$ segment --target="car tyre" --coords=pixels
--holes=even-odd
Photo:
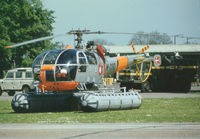
[[[0,89],[0,96],[1,96],[3,92],[1,88]]]
[[[30,88],[27,86],[23,86],[22,91],[22,93],[26,93],[30,92]]]

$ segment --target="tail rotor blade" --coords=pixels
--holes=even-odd
[[[136,52],[135,48],[133,44],[133,42],[131,42],[131,45],[134,53],[136,54]]]
[[[139,51],[138,54],[140,54],[147,50],[148,48],[149,50],[149,46],[148,45],[146,46]]]

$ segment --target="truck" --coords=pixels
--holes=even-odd
[[[30,91],[34,90],[34,80],[32,70],[33,69],[29,67],[27,68],[17,68],[10,70],[9,69],[5,77],[5,78],[0,80],[0,96],[1,96],[3,92],[7,92],[9,96],[13,96],[14,95],[16,91],[22,91],[24,93],[30,92]]]
[[[135,89],[139,89],[143,92],[147,92],[151,91],[156,92],[189,92],[191,87],[191,82],[195,82],[200,80],[200,44],[190,44],[176,45],[170,44],[166,45],[162,44],[160,45],[149,45],[149,49],[145,53],[150,56],[158,54],[161,56],[161,64],[159,67],[151,66],[151,71],[149,72],[150,67],[150,63],[138,64],[139,72],[136,72],[136,66],[132,66],[125,69],[119,72],[117,76],[117,80],[120,84],[121,87],[126,87],[127,91],[133,88]],[[132,50],[131,46],[117,46],[113,47],[111,46],[107,46],[110,55],[122,55],[133,54],[133,50]],[[145,46],[143,45],[135,45],[136,50],[137,52]],[[150,77],[146,80],[145,80],[148,75]]]
[[[120,72],[118,76],[118,82],[120,82],[120,87],[124,86],[127,88],[127,92],[130,89],[134,88],[135,89],[139,89],[143,92],[147,92],[151,91],[156,92],[189,92],[191,88],[191,83],[196,81],[195,80],[198,75],[199,66],[198,62],[194,61],[199,59],[198,57],[198,59],[188,55],[186,56],[182,56],[182,58],[178,58],[175,56],[166,54],[162,54],[162,65],[159,67],[152,66],[149,78],[146,81],[142,82],[137,78],[141,78],[140,75],[135,75],[137,74],[135,65],[133,68],[133,66],[121,71]],[[148,74],[149,65],[147,62],[146,65],[142,67],[145,69],[142,73],[137,73],[139,74],[143,74],[142,76],[142,80],[144,80]]]

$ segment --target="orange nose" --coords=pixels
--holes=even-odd
[[[41,89],[45,88],[44,89],[44,90],[58,92],[68,91],[72,91],[76,89],[79,83],[80,82],[42,82],[37,86]]]

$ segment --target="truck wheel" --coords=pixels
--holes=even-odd
[[[23,86],[22,91],[22,93],[26,93],[30,92],[30,88],[27,86]]]
[[[8,95],[10,96],[14,96],[15,92],[16,91],[8,91]]]
[[[149,81],[145,81],[147,82],[141,83],[141,89],[140,87],[141,91],[142,92],[148,92],[152,89],[151,88]]]
[[[182,86],[180,86],[178,91],[184,92],[187,93],[190,91],[191,87],[191,82],[187,82],[185,81]]]
[[[0,96],[1,96],[3,92],[0,87]]]

